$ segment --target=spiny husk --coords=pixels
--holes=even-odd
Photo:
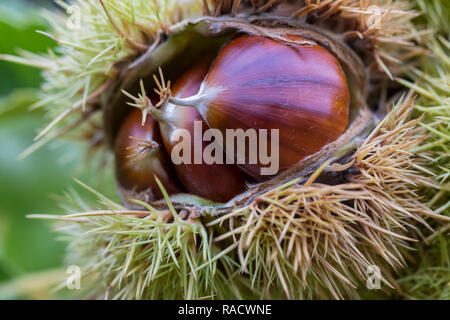
[[[298,298],[337,298],[358,297],[357,288],[367,277],[365,272],[368,265],[375,264],[381,268],[384,283],[397,287],[394,273],[407,263],[405,256],[412,239],[418,239],[428,226],[437,224],[425,217],[437,217],[430,208],[437,208],[436,213],[448,214],[448,187],[443,186],[448,176],[448,128],[442,120],[448,119],[448,98],[438,80],[449,75],[448,69],[439,69],[428,79],[418,72],[414,77],[413,65],[422,70],[418,56],[429,53],[422,41],[426,35],[434,36],[434,30],[414,26],[413,20],[418,14],[411,1],[373,1],[382,11],[382,29],[367,26],[368,1],[357,0],[325,1],[263,1],[257,2],[211,0],[206,7],[200,0],[194,0],[188,5],[175,1],[154,2],[106,0],[100,1],[78,1],[85,21],[79,30],[66,30],[64,17],[50,15],[58,45],[57,53],[41,56],[27,54],[23,57],[2,57],[44,69],[43,100],[34,107],[46,106],[53,120],[39,137],[45,136],[34,148],[77,127],[87,118],[100,110],[101,97],[118,77],[158,40],[164,39],[169,28],[179,22],[206,14],[217,17],[227,13],[267,26],[265,15],[281,14],[285,24],[291,14],[296,22],[314,21],[315,25],[332,31],[360,55],[368,71],[374,93],[368,97],[382,108],[391,105],[387,100],[388,78],[397,78],[400,84],[415,89],[419,96],[415,106],[419,115],[426,112],[419,125],[416,117],[409,119],[413,101],[405,98],[399,104],[355,152],[336,165],[332,158],[302,180],[287,181],[284,185],[265,188],[263,193],[239,208],[230,207],[217,218],[206,218],[188,226],[179,220],[161,224],[149,208],[140,212],[124,208],[102,197],[101,213],[83,206],[84,215],[63,217],[61,233],[67,233],[73,244],[69,249],[70,264],[85,262],[86,281],[91,284],[83,294],[87,297],[129,298],[177,297],[192,298],[212,297],[216,298],[281,297]],[[399,283],[413,294],[405,297],[423,297],[423,293],[413,293],[423,272],[436,269],[417,269]],[[435,51],[448,67],[447,40],[441,41],[442,50]],[[151,256],[166,262],[155,271],[149,267]],[[339,184],[324,184],[321,178],[338,175]],[[141,245],[140,241],[158,242],[165,245],[157,249]],[[181,236],[160,237],[162,230],[171,234],[172,230],[181,230]],[[178,290],[160,292],[162,284],[169,283]],[[400,80],[408,72],[413,72],[412,77],[417,83]],[[186,261],[193,262],[186,273],[180,267]],[[197,246],[180,245],[179,239],[191,244],[197,238]],[[449,222],[438,223],[439,230],[445,230]],[[190,281],[196,269],[198,281]],[[144,287],[140,279],[150,279],[154,276]],[[199,230],[206,230],[209,241]],[[448,270],[448,265],[441,265],[441,271]],[[153,218],[141,219],[142,215]]]
[[[55,219],[60,220],[55,226],[55,230],[63,234],[62,239],[70,241],[68,251],[67,262],[81,267],[83,281],[82,286],[82,297],[91,296],[108,299],[189,299],[233,297],[242,298],[245,293],[236,288],[242,285],[240,278],[231,279],[231,271],[235,268],[233,261],[225,255],[218,255],[220,250],[211,242],[205,227],[197,216],[187,215],[185,211],[177,213],[172,207],[168,211],[161,212],[144,203],[139,203],[147,210],[130,210],[115,202],[78,181],[85,188],[97,197],[104,210],[94,210],[87,212],[85,205],[75,192],[68,193],[64,206],[70,205],[70,214],[60,217],[56,216],[34,215],[29,217]],[[75,208],[84,212],[74,212]]]
[[[430,239],[430,243],[425,245],[419,246],[419,253],[417,256],[418,267],[410,268],[405,276],[401,277],[398,282],[401,287],[401,293],[404,297],[409,299],[434,300],[450,300],[450,239],[447,227],[447,233],[443,232],[437,236]]]
[[[450,31],[449,23],[450,7],[449,2],[431,1],[424,1],[420,0],[417,5],[424,13],[420,22],[433,27],[436,33],[423,38],[423,44],[430,52],[425,58],[421,60],[421,64],[409,72],[409,79],[397,79],[397,81],[414,91],[419,95],[416,107],[416,114],[423,114],[421,125],[428,133],[423,143],[414,151],[419,155],[424,155],[425,166],[434,173],[435,180],[438,184],[438,189],[424,189],[421,193],[424,202],[437,213],[450,217],[450,188],[448,164],[450,160],[450,98],[450,93],[448,85],[450,81],[450,45],[448,38]],[[430,225],[436,230],[415,246],[417,253],[410,258],[409,267],[398,281],[401,286],[400,296],[415,299],[441,299],[448,300],[450,291],[449,224],[436,221],[430,221]]]
[[[414,151],[420,153],[427,158],[427,166],[435,175],[436,181],[442,185],[440,192],[428,194],[431,198],[430,205],[436,208],[438,213],[450,214],[449,198],[450,196],[450,183],[449,179],[450,175],[448,164],[450,161],[450,91],[448,84],[450,83],[450,42],[442,37],[438,37],[438,39],[432,38],[424,39],[431,52],[432,56],[425,61],[424,65],[427,69],[412,68],[408,74],[412,80],[408,80],[400,78],[395,79],[400,83],[420,95],[420,98],[416,106],[416,114],[423,114],[423,118],[420,125],[427,130],[428,134],[422,145]]]
[[[414,106],[411,98],[406,98],[397,105],[364,142],[349,162],[355,173],[348,176],[349,183],[331,186],[315,182],[315,177],[324,170],[333,172],[343,170],[341,165],[324,166],[305,183],[301,185],[295,180],[284,186],[271,190],[255,199],[253,203],[243,208],[237,209],[206,224],[209,236],[213,236],[211,227],[225,225],[226,229],[215,228],[215,235],[198,247],[207,249],[209,253],[201,258],[204,265],[200,270],[192,268],[209,280],[209,295],[218,298],[236,298],[236,292],[223,292],[223,281],[238,278],[237,292],[245,292],[243,288],[250,287],[254,295],[260,298],[273,297],[282,290],[287,298],[331,298],[358,297],[357,288],[367,277],[367,268],[374,265],[382,269],[382,281],[389,286],[396,286],[393,272],[405,266],[404,252],[417,238],[417,224],[427,225],[425,219],[429,216],[442,219],[421,202],[416,192],[419,188],[432,186],[432,180],[423,176],[430,173],[421,166],[423,161],[413,155],[412,150],[422,142],[424,129],[418,126],[419,119],[408,120]],[[65,223],[62,232],[69,233],[72,243],[70,264],[83,261],[89,281],[94,281],[93,273],[101,275],[95,282],[99,291],[106,290],[113,279],[114,292],[123,293],[114,297],[143,297],[144,292],[138,279],[152,279],[153,270],[150,260],[159,258],[173,268],[170,278],[161,266],[154,279],[165,279],[183,292],[189,274],[176,267],[184,261],[185,255],[172,255],[170,250],[145,246],[142,243],[168,243],[176,250],[197,250],[184,244],[179,247],[175,239],[159,241],[160,228],[152,220],[133,217],[147,215],[153,212],[128,210],[105,200],[107,210],[60,217]],[[182,297],[199,298],[205,293],[205,281],[195,281],[190,295]],[[158,295],[160,285],[149,280],[145,289],[145,297],[169,297]],[[131,260],[136,271],[132,277],[125,277],[122,269]],[[230,266],[226,274],[213,274],[205,271],[210,269],[221,270],[216,263]],[[177,220],[163,226],[169,229],[182,227]],[[109,277],[105,283],[99,280]],[[92,252],[89,248],[100,251]]]
[[[257,198],[248,206],[232,212],[215,220],[207,225],[232,222],[233,227],[228,233],[218,236],[217,241],[237,236],[238,257],[243,269],[248,273],[253,282],[264,277],[282,286],[288,297],[298,298],[304,289],[316,281],[327,288],[335,299],[350,295],[355,296],[354,292],[361,280],[365,281],[368,276],[366,272],[370,266],[378,266],[383,269],[382,280],[388,285],[393,276],[386,265],[396,269],[406,264],[401,251],[408,246],[408,241],[417,241],[411,237],[410,231],[416,229],[415,223],[427,225],[424,219],[429,216],[438,217],[420,199],[416,192],[422,187],[432,186],[431,179],[424,178],[431,173],[420,165],[423,161],[414,157],[412,150],[422,142],[424,129],[418,127],[419,119],[408,120],[414,106],[411,99],[399,103],[348,161],[354,173],[347,176],[348,182],[340,185],[328,185],[314,182],[314,177],[301,185],[293,184],[274,189]]]

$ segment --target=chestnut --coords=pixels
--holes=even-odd
[[[219,52],[197,94],[187,98],[172,96],[168,100],[174,104],[195,107],[209,126],[218,129],[226,136],[226,129],[254,129],[279,130],[278,153],[280,171],[288,168],[303,159],[317,152],[344,133],[348,125],[350,96],[346,76],[336,57],[320,45],[312,43],[299,36],[289,36],[289,40],[298,41],[296,43],[268,38],[263,36],[241,35],[229,41]],[[244,171],[257,180],[262,180],[267,177],[261,174],[262,163],[250,163],[248,155],[250,146],[248,141],[243,154],[238,147],[231,151],[225,147],[229,157],[246,159],[245,163],[238,164]],[[270,151],[271,138],[266,142]]]
[[[178,129],[184,129],[188,131],[191,139],[190,144],[190,159],[189,163],[181,162],[174,165],[177,176],[183,186],[188,192],[216,202],[226,202],[238,194],[245,190],[246,175],[235,165],[223,163],[205,163],[204,158],[201,159],[200,163],[195,163],[195,157],[202,156],[204,150],[209,143],[204,141],[201,136],[196,135],[194,132],[195,122],[202,127],[202,132],[206,131],[208,127],[199,112],[194,108],[167,103],[162,105],[160,109],[152,107],[147,111],[158,121],[163,143],[170,156],[175,147],[181,141],[172,139],[173,132]],[[203,59],[195,64],[181,75],[175,82],[172,91],[174,96],[181,98],[195,94],[198,90],[210,67],[211,59]],[[201,149],[196,150],[195,145],[201,146]]]
[[[133,109],[126,117],[120,127],[114,146],[115,158],[116,178],[122,190],[139,193],[144,191],[147,196],[147,201],[152,201],[162,198],[162,193],[155,179],[155,176],[159,179],[166,190],[168,194],[179,193],[181,189],[174,172],[170,165],[170,161],[162,145],[158,124],[152,117],[148,115],[143,125],[141,121],[141,114],[138,109]]]

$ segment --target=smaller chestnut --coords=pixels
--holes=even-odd
[[[133,109],[127,116],[121,125],[114,145],[116,178],[121,188],[135,193],[144,192],[148,195],[147,201],[153,201],[162,198],[162,193],[155,179],[155,175],[161,182],[168,194],[176,193],[181,191],[178,181],[170,165],[170,161],[162,145],[158,124],[152,117],[148,115],[144,124],[141,121],[141,114],[138,109]]]
[[[167,103],[165,103],[158,109],[152,106],[147,110],[159,123],[163,143],[168,154],[170,155],[179,141],[172,140],[172,136],[176,130],[181,129],[187,130],[191,139],[190,143],[191,148],[190,153],[192,158],[190,163],[181,163],[173,165],[175,169],[177,176],[183,186],[188,192],[216,202],[226,202],[238,194],[244,191],[246,187],[246,181],[247,175],[239,169],[236,165],[223,163],[194,163],[194,154],[199,151],[203,153],[208,144],[199,137],[194,134],[195,122],[202,127],[202,132],[205,132],[209,128],[198,111],[194,108]],[[201,84],[209,69],[211,59],[203,59],[195,64],[183,73],[174,83],[172,93],[177,97],[186,97],[196,93],[199,89]],[[195,145],[201,146],[201,149],[197,151]]]

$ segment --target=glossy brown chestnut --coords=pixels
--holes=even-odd
[[[217,128],[225,135],[226,129],[279,129],[279,169],[283,170],[314,153],[339,137],[348,127],[349,93],[346,77],[337,59],[323,47],[317,44],[297,44],[287,43],[260,36],[242,35],[227,43],[218,54],[198,93],[192,97],[181,99],[174,97],[170,99],[173,103],[195,107],[211,128]],[[260,175],[261,163],[251,164],[247,162],[239,166],[254,178],[261,180],[266,178]],[[296,35],[289,38],[298,42],[306,40]],[[235,152],[229,156],[237,157],[242,156]],[[248,144],[245,156],[248,160]]]
[[[194,148],[196,142],[202,147],[199,151],[203,152],[204,148],[210,143],[202,141],[202,138],[194,134],[194,123],[196,122],[202,126],[202,132],[206,131],[208,127],[198,111],[193,107],[180,106],[169,103],[164,105],[158,110],[154,109],[150,112],[159,122],[162,139],[168,154],[170,155],[173,149],[179,142],[170,139],[176,129],[185,129],[189,131],[191,138],[191,163],[183,163],[174,165],[178,178],[186,190],[191,193],[217,202],[225,202],[245,190],[245,180],[246,176],[237,166],[228,164],[219,164],[215,163],[209,164],[204,163],[202,158],[202,164],[194,164],[194,154],[196,151]],[[183,98],[194,94],[199,91],[200,86],[208,71],[212,59],[204,59],[193,66],[184,73],[174,84],[172,92],[176,97]],[[201,141],[194,141],[196,138]]]
[[[136,109],[130,112],[123,122],[117,136],[115,144],[115,154],[116,176],[118,182],[123,189],[138,192],[145,191],[149,196],[148,200],[151,201],[162,198],[162,194],[154,176],[158,177],[164,187],[169,194],[180,192],[178,181],[170,165],[170,161],[163,147],[159,131],[158,124],[151,116],[148,115],[144,125],[142,125],[141,118],[141,113]],[[147,142],[153,145],[147,151],[143,145]]]

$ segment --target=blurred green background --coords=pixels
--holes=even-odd
[[[36,91],[42,79],[39,70],[0,60],[0,299],[34,298],[41,299],[56,297],[48,290],[46,281],[50,284],[54,274],[61,270],[64,248],[64,243],[55,240],[56,236],[51,231],[51,224],[47,221],[27,219],[25,215],[35,213],[59,213],[57,202],[52,199],[52,194],[61,194],[69,185],[73,185],[73,177],[82,153],[82,146],[76,144],[64,145],[49,144],[23,160],[18,160],[18,155],[31,144],[39,128],[43,128],[48,121],[42,109],[28,113],[27,107],[36,101]],[[50,1],[0,0],[0,54],[17,54],[17,49],[24,49],[33,52],[43,52],[54,45],[53,41],[34,31],[48,29],[45,21],[39,17],[39,10],[43,7],[56,11],[56,7]]]

